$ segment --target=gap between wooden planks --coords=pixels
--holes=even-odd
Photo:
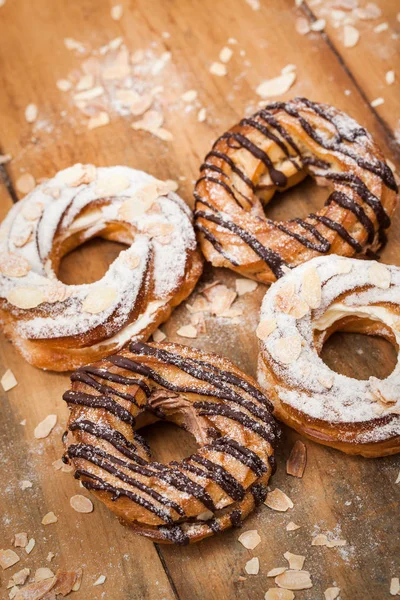
[[[188,177],[181,187],[185,199],[191,203],[192,178],[196,177],[199,163],[215,138],[258,102],[253,89],[264,79],[277,75],[287,63],[297,64],[297,81],[285,98],[298,94],[337,105],[354,116],[374,134],[390,158],[392,140],[362,96],[365,90],[356,86],[360,72],[347,72],[321,33],[302,38],[293,31],[297,14],[290,1],[270,0],[256,13],[243,1],[156,1],[126,2],[124,19],[117,23],[110,20],[108,2],[70,2],[37,0],[34,4],[16,0],[1,8],[0,18],[6,21],[0,41],[0,74],[3,92],[0,98],[1,148],[16,157],[7,167],[13,184],[23,168],[40,179],[76,161],[104,164],[127,164],[150,171],[160,178]],[[69,497],[80,491],[70,475],[53,472],[51,464],[62,452],[59,438],[67,415],[60,396],[69,384],[67,376],[39,372],[22,361],[5,341],[0,348],[2,364],[13,369],[19,381],[17,389],[2,397],[6,419],[2,452],[13,495],[6,494],[3,511],[13,519],[7,530],[8,537],[18,529],[38,538],[34,553],[16,566],[44,567],[49,549],[58,553],[53,565],[74,568],[84,565],[84,583],[77,597],[99,599],[103,591],[113,600],[149,598],[213,599],[261,598],[273,582],[265,577],[268,569],[284,563],[283,551],[307,554],[306,566],[313,574],[314,588],[298,597],[321,598],[324,589],[337,581],[345,596],[380,598],[387,595],[391,576],[396,576],[394,563],[395,539],[393,516],[396,499],[393,483],[397,458],[371,462],[347,457],[308,442],[309,462],[303,482],[285,476],[284,463],[296,434],[288,432],[285,446],[279,451],[279,468],[271,484],[285,490],[296,504],[291,514],[281,515],[263,507],[247,520],[243,529],[258,528],[263,543],[252,554],[237,544],[238,531],[233,531],[189,548],[155,547],[125,528],[97,501],[93,515],[77,515],[69,508]],[[207,122],[199,125],[194,114],[168,110],[169,96],[165,97],[166,126],[174,133],[174,143],[166,144],[142,132],[132,132],[127,121],[117,116],[103,129],[87,132],[68,102],[68,98],[56,89],[54,82],[80,63],[63,46],[62,39],[68,36],[91,41],[96,47],[119,35],[124,35],[131,51],[154,42],[159,52],[171,49],[173,58],[165,79],[177,98],[188,89],[196,89],[209,114]],[[254,376],[257,346],[253,333],[264,288],[260,285],[257,292],[240,300],[251,319],[241,329],[210,321],[208,327],[214,336],[195,339],[192,344],[225,354]],[[341,557],[337,550],[309,549],[316,523],[332,531],[340,521],[342,534],[357,550],[358,556]],[[225,78],[215,78],[207,71],[230,36],[239,40]],[[161,459],[178,455],[181,438],[169,431],[161,442],[159,430],[149,438]],[[51,411],[60,415],[56,433],[40,444],[31,442],[33,427]],[[400,264],[397,214],[382,260]],[[26,104],[33,101],[38,105],[41,119],[52,131],[27,125],[23,116]],[[164,327],[170,339],[182,342],[175,332],[188,318],[182,306]],[[261,574],[239,582],[245,562],[254,555],[260,556]],[[319,206],[313,197],[294,195],[299,211],[309,212]],[[205,278],[217,277],[233,288],[235,276],[228,272],[207,270]],[[56,512],[60,522],[45,529],[40,525],[41,517],[50,510]],[[351,347],[333,360],[339,368],[352,361]],[[19,491],[18,477],[36,480],[33,490]],[[89,587],[101,572],[109,577],[102,589]],[[284,529],[290,519],[304,526],[289,536]],[[377,351],[378,370],[388,359],[383,347]],[[275,212],[284,219],[287,202]],[[372,346],[369,340],[359,350],[369,353]],[[93,277],[102,263],[89,265]],[[163,41],[161,31],[169,31],[172,37]],[[62,118],[59,111],[67,110],[70,116]],[[25,429],[18,423],[27,417]],[[375,543],[380,552],[372,554]],[[245,48],[246,57],[238,55]]]

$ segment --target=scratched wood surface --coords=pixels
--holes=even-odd
[[[361,38],[356,48],[342,48],[342,29],[333,27],[327,17],[326,33],[316,32],[301,37],[294,28],[300,15],[310,20],[321,17],[327,1],[294,8],[292,0],[261,0],[260,10],[253,10],[245,0],[123,0],[123,17],[115,22],[110,16],[111,3],[101,0],[7,0],[0,10],[0,154],[11,153],[13,160],[1,168],[0,218],[20,196],[16,182],[24,171],[39,179],[78,161],[102,165],[123,164],[147,170],[161,179],[179,179],[181,195],[191,204],[191,191],[201,160],[218,134],[257,106],[256,86],[263,80],[276,76],[289,63],[297,65],[297,80],[284,99],[300,94],[344,109],[372,132],[391,161],[399,167],[399,149],[396,141],[399,113],[398,83],[385,85],[385,72],[399,69],[397,38],[400,27],[397,0],[380,0],[381,18],[360,24]],[[399,576],[399,485],[394,484],[400,467],[399,457],[371,460],[349,457],[307,441],[308,465],[302,480],[285,475],[285,462],[297,435],[287,429],[278,454],[278,470],[270,484],[287,492],[295,507],[286,513],[273,512],[264,505],[250,516],[241,530],[258,529],[262,543],[252,552],[237,542],[240,531],[233,530],[189,547],[157,546],[126,529],[97,501],[93,513],[81,516],[69,506],[69,497],[83,491],[69,474],[54,470],[51,463],[62,455],[61,437],[68,414],[60,395],[68,386],[68,375],[41,372],[25,363],[6,340],[0,339],[0,373],[11,367],[19,384],[8,393],[1,392],[0,457],[0,547],[9,548],[14,534],[25,530],[37,543],[30,555],[18,548],[20,563],[0,574],[1,598],[7,598],[6,584],[13,573],[27,565],[33,574],[38,567],[84,569],[81,591],[71,594],[78,599],[229,600],[236,598],[262,599],[273,581],[265,576],[270,568],[285,565],[284,551],[306,555],[305,568],[311,572],[314,588],[295,594],[298,599],[318,600],[328,586],[340,586],[342,600],[389,599],[390,578]],[[110,110],[110,125],[88,131],[85,118],[74,105],[71,94],[59,91],[55,82],[80,67],[85,55],[65,48],[64,38],[77,39],[89,53],[121,35],[131,53],[142,48],[152,60],[171,51],[171,59],[154,81],[165,88],[157,100],[174,139],[166,143],[145,132],[130,129],[131,118]],[[207,331],[188,343],[226,355],[252,376],[256,371],[257,345],[254,332],[265,287],[237,300],[247,316],[240,325],[211,317],[206,320]],[[333,369],[358,377],[385,376],[395,364],[396,353],[386,341],[339,333],[327,343],[322,356]],[[64,259],[60,272],[61,280],[72,283],[97,280],[120,250],[116,244],[94,241]],[[320,205],[325,193],[308,182],[273,202],[267,214],[281,218],[305,215]],[[160,461],[183,456],[194,448],[191,437],[169,425],[156,424],[145,433]],[[400,265],[400,212],[396,215],[381,261]],[[237,40],[224,78],[211,75],[208,68],[231,37]],[[185,342],[175,331],[189,320],[189,312],[182,305],[163,328],[170,340]],[[51,412],[58,415],[58,424],[49,437],[39,442],[32,437],[35,425]],[[344,548],[310,547],[315,533],[326,533],[348,540]],[[234,289],[236,277],[231,272],[206,267],[202,281],[219,280]],[[247,577],[243,566],[253,555],[260,558],[260,574]],[[35,124],[26,123],[24,108],[33,101],[40,109]],[[199,94],[190,108],[179,97],[190,88]],[[45,527],[40,523],[43,515],[54,510],[59,522]],[[369,31],[378,23],[388,21],[389,30],[379,34]],[[383,95],[386,102],[373,110],[368,102]],[[284,526],[294,520],[302,529],[289,533]],[[208,110],[205,122],[198,122],[197,113],[202,106]],[[101,573],[106,576],[105,584],[93,588],[93,583]],[[21,480],[31,480],[32,488],[21,490]],[[45,561],[49,551],[56,554],[51,564]]]

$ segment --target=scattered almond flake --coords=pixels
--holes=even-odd
[[[277,567],[272,569],[267,573],[267,577],[275,577],[283,573],[287,570],[287,567]]]
[[[296,27],[296,32],[300,34],[301,35],[305,35],[309,33],[310,31],[310,26],[309,22],[306,18],[302,17],[300,17],[296,19],[296,24],[295,29]]]
[[[228,63],[230,60],[233,54],[233,53],[232,49],[226,46],[222,48],[219,54],[219,58],[222,63]]]
[[[368,275],[370,283],[382,289],[387,289],[390,287],[391,279],[391,274],[389,270],[385,265],[375,262],[373,262],[370,267],[368,271]]]
[[[52,552],[49,552],[46,558],[47,561],[50,562],[52,561],[55,556],[56,555]]]
[[[40,582],[54,577],[54,574],[52,570],[47,567],[42,567],[37,569],[34,576],[35,582]]]
[[[7,301],[14,306],[23,309],[28,309],[36,307],[45,301],[45,296],[42,290],[38,288],[25,286],[19,286],[21,287],[16,287],[10,290],[7,296]]]
[[[181,327],[176,332],[178,336],[189,338],[196,338],[198,334],[197,330],[194,326],[189,324]]]
[[[313,585],[308,571],[296,570],[288,570],[283,573],[275,578],[275,582],[279,587],[290,590],[299,590],[308,589],[312,587]]]
[[[68,37],[64,39],[64,43],[65,47],[69,50],[75,50],[81,53],[85,52],[85,48],[83,44],[72,38]]]
[[[290,364],[297,360],[301,354],[302,346],[302,342],[300,337],[295,335],[281,338],[276,341],[274,347],[274,357],[279,361],[284,364]]]
[[[245,0],[246,4],[248,4],[252,10],[256,11],[260,10],[260,0]]]
[[[13,373],[10,369],[7,369],[7,370],[4,374],[1,379],[1,384],[3,388],[4,391],[6,392],[14,388],[17,384],[18,383]]]
[[[340,593],[340,588],[338,587],[330,587],[325,590],[324,593],[325,600],[336,600],[338,597]]]
[[[287,524],[286,529],[288,531],[294,531],[300,528],[302,526],[300,526],[295,523],[291,521]]]
[[[26,532],[23,532],[15,534],[14,539],[14,546],[16,547],[20,547],[25,548],[28,542],[28,538]]]
[[[210,73],[217,76],[225,76],[227,73],[227,68],[224,63],[218,62],[213,62],[210,67],[209,70]]]
[[[82,303],[82,311],[92,314],[96,314],[104,311],[114,304],[118,296],[117,291],[114,287],[108,286],[101,286],[97,285],[90,291]]]
[[[383,32],[384,31],[388,30],[389,26],[390,25],[386,22],[383,22],[374,27],[374,32],[379,33]]]
[[[158,329],[157,329],[152,333],[153,341],[157,343],[160,342],[161,342],[166,339],[167,336],[166,335],[162,330]]]
[[[395,484],[396,484],[400,483],[400,470],[399,473],[396,479]]]
[[[93,583],[93,586],[103,585],[106,580],[106,576],[104,575],[100,575],[97,580]]]
[[[34,485],[28,480],[22,480],[20,483],[21,490],[24,490],[32,487]]]
[[[96,175],[97,171],[95,166],[91,164],[84,164],[78,163],[60,172],[58,178],[62,183],[70,187],[77,187],[83,184],[90,184],[96,179]]]
[[[54,512],[51,511],[46,514],[41,521],[43,525],[47,525],[55,523],[59,520],[58,519],[54,513]]]
[[[70,504],[73,509],[77,512],[82,513],[90,513],[94,510],[93,504],[90,499],[82,495],[75,495],[70,498]]]
[[[358,43],[360,35],[358,30],[354,27],[350,25],[346,25],[344,26],[343,35],[344,33],[343,42],[345,47],[348,48],[352,48]]]
[[[296,72],[289,72],[269,80],[266,80],[257,86],[256,93],[263,98],[267,98],[275,96],[279,96],[286,93],[291,87],[294,83],[296,79]]]
[[[290,73],[296,71],[297,67],[295,64],[289,64],[282,68],[281,73],[281,74],[285,74]]]
[[[29,542],[28,543],[25,548],[26,553],[29,554],[30,554],[35,546],[36,543],[34,538],[30,538]]]
[[[154,110],[148,110],[143,114],[143,119],[133,122],[130,126],[135,130],[143,130],[148,131],[152,133],[161,127],[164,121],[163,115],[159,112]]]
[[[18,562],[19,562],[20,558],[17,553],[10,549],[4,550],[5,549],[0,549],[0,566],[1,566],[3,570],[7,569],[13,566]]]
[[[26,581],[30,574],[30,569],[28,568],[24,568],[17,572],[12,576],[12,580],[15,585],[23,585]]]
[[[153,66],[151,70],[152,75],[156,75],[160,73],[164,68],[171,58],[171,52],[167,51],[166,50],[156,62]]]
[[[110,13],[113,20],[118,21],[122,18],[123,14],[123,7],[121,4],[117,4],[117,5],[112,6]]]
[[[181,95],[181,99],[185,102],[189,103],[195,101],[198,95],[198,93],[196,90],[192,89],[187,91]]]
[[[16,187],[19,192],[23,194],[27,194],[35,188],[36,182],[34,177],[29,173],[23,173],[16,181]]]
[[[0,165],[2,165],[6,164],[12,160],[12,156],[11,154],[7,154],[3,155],[0,154]]]
[[[311,23],[310,27],[311,31],[318,32],[319,32],[325,29],[326,23],[325,19],[321,18]]]
[[[270,588],[266,593],[264,597],[265,600],[294,600],[295,596],[293,592],[289,590],[278,588]]]
[[[400,579],[398,578],[393,578],[391,579],[390,588],[390,593],[392,596],[399,595],[400,595]]]
[[[370,102],[371,107],[378,107],[384,104],[384,99],[381,97],[379,97]]]
[[[326,546],[327,548],[331,548],[340,546],[344,546],[347,544],[346,540],[341,539],[337,539],[329,540],[325,534],[319,534],[313,538],[311,545],[314,546]]]
[[[293,508],[294,505],[290,498],[281,490],[278,488],[276,488],[272,491],[268,492],[266,499],[264,502],[265,505],[274,510],[281,512],[285,512],[289,509]]]
[[[298,478],[302,478],[305,470],[307,459],[306,446],[301,440],[297,440],[293,446],[289,457],[286,464],[286,471],[288,474]]]
[[[386,72],[385,77],[386,82],[388,85],[392,85],[394,83],[395,79],[395,73],[393,70],[389,70],[391,71]]]
[[[301,555],[297,555],[290,552],[285,552],[284,554],[284,558],[288,561],[290,570],[298,570],[298,571],[302,570],[304,564],[305,558],[305,556]]]
[[[254,557],[245,563],[245,570],[247,574],[252,575],[257,575],[259,572],[260,564],[259,566],[259,561],[258,557]]]
[[[66,92],[71,90],[72,88],[72,82],[67,79],[58,79],[56,83],[56,87],[61,91]]]
[[[326,377],[324,376],[318,376],[317,379],[321,385],[322,385],[327,389],[331,389],[333,385],[334,381],[334,377],[333,374]]]
[[[206,109],[204,107],[199,110],[197,117],[198,122],[204,122],[206,119],[207,114]]]
[[[57,415],[53,414],[49,414],[46,418],[37,425],[34,431],[34,437],[37,439],[42,439],[47,437],[51,432],[57,422]]]
[[[235,286],[236,284],[236,289],[238,296],[242,296],[248,293],[251,293],[255,291],[258,286],[258,283],[249,279],[245,278],[241,279],[236,279]]]
[[[90,118],[87,124],[87,128],[90,130],[106,125],[110,123],[110,118],[108,113],[104,111],[100,111],[98,114]]]
[[[246,549],[250,549],[251,550],[255,548],[260,544],[261,540],[261,538],[257,530],[249,530],[245,532],[244,532],[239,536],[238,540]]]
[[[133,116],[140,116],[147,112],[152,105],[155,97],[151,94],[147,94],[141,95],[137,94],[137,96],[130,104],[130,111]]]
[[[15,600],[37,600],[48,597],[48,593],[53,588],[56,581],[56,577],[51,579],[47,579],[40,582],[35,582],[28,585],[19,590],[15,597]],[[55,596],[50,596],[53,598]]]
[[[256,334],[259,339],[263,341],[265,341],[270,334],[275,330],[277,326],[276,321],[275,319],[263,319],[259,324],[256,330]]]
[[[28,104],[25,110],[25,118],[28,123],[32,123],[36,121],[38,114],[38,109],[36,104],[32,103],[31,103],[29,104]]]

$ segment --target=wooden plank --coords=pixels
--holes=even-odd
[[[183,174],[182,194],[191,203],[192,180],[196,178],[199,163],[217,135],[258,104],[254,89],[264,79],[277,75],[287,63],[297,64],[297,81],[286,97],[302,95],[334,104],[350,113],[372,132],[392,159],[386,133],[321,34],[304,38],[294,34],[296,14],[291,0],[272,0],[254,12],[246,2],[199,0],[164,3],[159,0],[143,0],[124,5],[124,17],[116,23],[110,17],[108,4],[86,0],[69,2],[38,0],[34,3],[15,0],[0,8],[3,26],[0,47],[0,126],[2,150],[15,156],[8,168],[13,184],[24,169],[40,179],[78,160],[102,165],[122,163],[148,170],[158,177],[176,179]],[[247,520],[242,530],[257,528],[263,541],[252,553],[236,542],[240,531],[232,531],[188,548],[158,547],[132,534],[96,501],[92,515],[76,515],[69,506],[70,495],[82,491],[69,474],[53,471],[51,464],[63,452],[60,438],[67,415],[61,396],[68,385],[68,376],[40,372],[28,366],[4,340],[0,347],[1,369],[12,368],[20,384],[12,391],[2,395],[3,475],[8,490],[1,499],[6,541],[18,530],[36,538],[37,544],[31,555],[1,575],[3,585],[17,568],[45,566],[48,551],[57,552],[51,567],[84,567],[84,583],[76,598],[100,598],[103,592],[112,599],[173,598],[175,591],[182,600],[199,598],[206,599],[261,598],[273,582],[265,576],[270,568],[285,564],[282,554],[287,550],[308,556],[305,566],[311,570],[315,587],[305,595],[311,599],[323,597],[323,590],[336,582],[342,589],[342,597],[380,599],[388,594],[390,577],[397,576],[395,558],[399,524],[393,522],[398,500],[394,483],[399,467],[398,457],[372,461],[348,457],[308,442],[308,464],[303,481],[286,476],[284,464],[296,435],[288,430],[279,452],[278,471],[271,484],[285,490],[296,504],[293,510],[283,515],[262,507]],[[171,61],[153,81],[165,85],[160,102],[166,117],[165,127],[174,134],[174,142],[166,143],[129,127],[132,119],[111,113],[111,125],[88,132],[85,119],[71,103],[71,94],[59,92],[54,83],[82,64],[83,56],[67,50],[61,41],[68,36],[97,48],[121,34],[131,50],[146,49],[154,62],[168,49],[172,54]],[[208,318],[207,332],[189,343],[227,355],[249,373],[255,375],[257,348],[254,332],[265,287],[259,285],[257,291],[241,298],[238,305],[243,307],[246,319],[238,326],[226,320]],[[376,375],[382,374],[392,356],[390,349],[379,341],[345,336],[332,341],[324,354],[325,360],[340,369],[352,367],[357,373],[370,374],[371,361],[353,360],[361,355],[376,355]],[[88,281],[96,280],[117,251],[115,245],[93,244],[63,261],[61,277],[68,282],[81,280],[83,268]],[[278,218],[307,213],[321,202],[324,193],[307,182],[274,203],[268,213]],[[184,434],[178,435],[173,427],[156,425],[146,432],[157,457],[164,461],[190,452],[192,445]],[[212,76],[208,69],[230,37],[237,39],[226,77]],[[56,412],[59,419],[55,432],[42,443],[32,439],[33,428],[45,415]],[[311,536],[319,531],[348,539],[345,549],[310,548]],[[399,213],[395,219],[382,260],[399,264]],[[182,305],[164,327],[171,340],[186,342],[175,333],[180,325],[188,322],[189,313]],[[202,281],[219,279],[233,289],[236,277],[227,271],[207,269]],[[252,556],[260,557],[261,573],[242,580],[244,564]],[[24,109],[32,101],[39,107],[39,119],[33,127],[24,121]],[[189,111],[179,96],[190,88],[199,91],[195,109]],[[40,518],[51,509],[58,515],[59,523],[43,528]],[[288,533],[284,527],[291,519],[303,526],[298,532]],[[198,123],[197,114],[201,106],[207,107],[207,122]],[[90,587],[99,574],[107,575],[105,586]],[[22,491],[19,486],[20,479],[32,479],[33,488]]]

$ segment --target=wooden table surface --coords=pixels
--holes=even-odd
[[[377,0],[382,14],[363,21],[348,1],[310,1],[296,7],[292,0],[120,0],[124,11],[120,20],[111,18],[111,3],[104,0],[4,0],[0,4],[0,154],[11,154],[13,159],[0,168],[0,217],[20,198],[21,175],[28,172],[38,181],[75,162],[103,165],[124,164],[149,171],[158,178],[178,180],[182,196],[191,204],[191,193],[201,160],[218,134],[257,107],[256,87],[264,80],[277,76],[288,63],[296,66],[297,80],[283,98],[301,95],[333,104],[348,112],[373,133],[389,159],[399,167],[400,115],[399,0]],[[159,546],[131,533],[97,500],[92,514],[79,514],[70,507],[69,498],[78,492],[88,495],[71,476],[51,466],[62,453],[61,437],[68,414],[61,396],[68,385],[68,374],[43,373],[24,362],[9,343],[0,339],[1,374],[10,367],[19,383],[11,392],[1,392],[0,453],[0,548],[11,548],[14,533],[25,532],[37,542],[29,556],[23,548],[15,548],[21,559],[15,566],[0,573],[1,598],[8,598],[7,584],[13,573],[28,566],[32,577],[38,567],[84,569],[81,590],[70,595],[78,600],[106,599],[196,600],[261,599],[274,582],[266,573],[274,567],[285,565],[284,552],[306,555],[305,568],[311,572],[313,588],[295,593],[297,599],[323,599],[326,588],[340,586],[342,600],[381,600],[388,597],[391,578],[400,576],[399,547],[399,457],[371,460],[348,456],[307,441],[308,461],[303,480],[285,475],[285,461],[297,435],[287,430],[278,454],[278,470],[270,484],[288,493],[295,506],[284,514],[263,506],[254,512],[241,527],[189,547]],[[87,125],[90,117],[77,106],[76,90],[85,61],[96,56],[101,69],[118,50],[99,49],[119,37],[117,42],[135,54],[134,88],[155,93],[155,108],[165,116],[164,126],[174,137],[166,142],[147,132],[130,128],[135,118],[121,113],[111,81],[94,109],[109,114],[110,124],[90,130]],[[163,328],[169,339],[225,354],[247,372],[255,375],[257,346],[254,332],[265,287],[259,285],[255,291],[236,300],[247,316],[242,326],[226,319],[206,318],[207,331],[188,341],[175,333],[191,316],[182,305]],[[348,334],[336,334],[324,349],[323,358],[337,370],[360,378],[386,375],[395,364],[396,352],[386,341]],[[95,281],[120,250],[119,245],[93,241],[64,259],[59,276],[66,282]],[[326,192],[306,182],[267,209],[272,217],[302,216],[319,206]],[[153,425],[146,434],[158,459],[167,460],[189,454],[194,441],[171,425]],[[400,265],[400,210],[394,220],[381,261]],[[51,412],[57,414],[58,424],[45,440],[34,439],[33,428]],[[225,45],[234,51],[223,77],[208,71]],[[236,277],[232,272],[206,268],[202,281],[219,280],[234,290]],[[318,533],[347,540],[346,547],[332,548],[310,546],[312,538]],[[262,541],[252,552],[236,541],[242,530],[257,529]],[[360,39],[353,48],[343,46],[344,22],[360,31]],[[301,35],[296,28],[320,18],[327,20],[324,30]],[[260,574],[247,576],[243,567],[252,556],[260,557]],[[27,123],[24,110],[32,102],[39,108],[35,122]],[[44,527],[41,520],[50,510],[55,512],[58,522]],[[55,83],[66,78],[73,83],[71,91],[61,91]],[[196,90],[197,98],[186,103],[180,96],[189,90]],[[390,86],[386,81],[386,72],[397,70],[397,79]],[[294,532],[285,531],[289,520],[302,526]],[[105,584],[92,587],[99,575],[106,575]],[[23,479],[33,482],[29,489],[20,489]],[[198,117],[201,107],[206,109],[204,122]],[[51,563],[45,559],[50,551],[56,554]]]

